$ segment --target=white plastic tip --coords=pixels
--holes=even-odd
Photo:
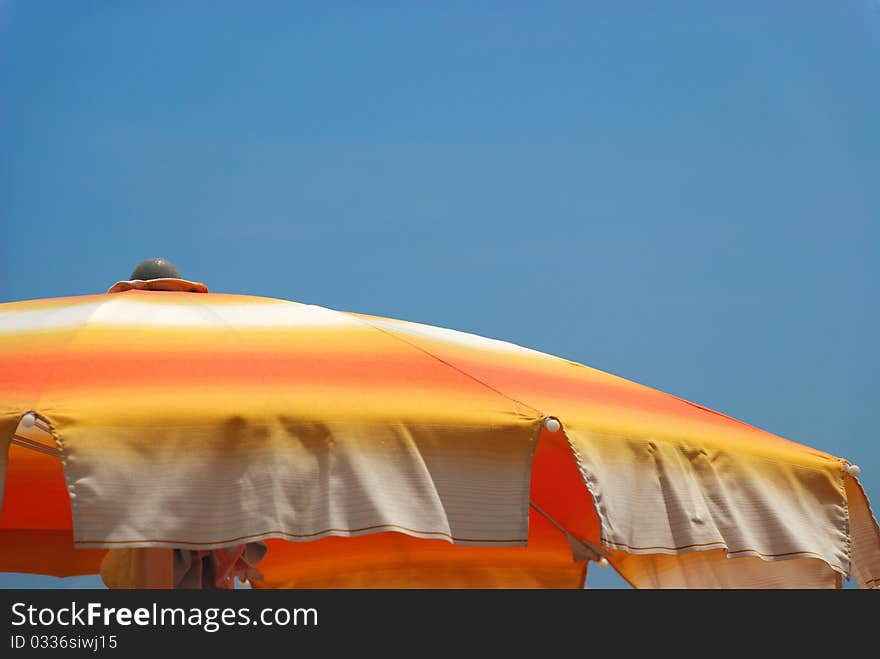
[[[28,413],[23,415],[21,419],[21,423],[25,428],[29,428],[33,427],[36,423],[36,417],[32,413]]]
[[[608,567],[609,563],[607,559],[603,557],[597,561],[597,563],[598,567],[604,569]]]
[[[856,477],[860,474],[861,470],[859,466],[851,464],[846,467],[847,472],[852,476]]]
[[[561,427],[560,423],[557,419],[552,417],[548,417],[544,422],[544,427],[550,432],[554,433],[559,431]]]

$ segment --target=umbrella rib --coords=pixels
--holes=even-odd
[[[582,539],[576,537],[557,521],[535,503],[534,501],[530,500],[530,506],[533,508],[555,527],[565,535],[573,550],[580,550],[591,560],[597,561],[603,557],[609,557],[610,553],[600,547]]]
[[[438,356],[426,349],[406,339],[391,331],[384,328],[378,327],[367,320],[358,316],[344,312],[337,312],[361,322],[376,330],[381,332],[425,354],[448,367],[494,392],[499,395],[513,402],[515,406],[521,406],[530,410],[542,417],[544,413],[530,405],[512,397],[473,375]]]
[[[29,449],[55,457],[60,457],[60,451],[56,449],[30,439],[20,435],[14,434],[11,443],[21,447]]]

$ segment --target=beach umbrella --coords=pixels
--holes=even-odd
[[[556,356],[453,330],[271,298],[208,293],[203,284],[168,279],[120,282],[106,294],[13,302],[0,305],[0,467],[5,482],[0,521],[0,571],[66,576],[97,573],[103,559],[149,548],[177,548],[195,558],[220,555],[227,575],[250,548],[268,550],[246,563],[254,587],[582,587],[589,561],[608,562],[635,587],[839,587],[848,575],[864,588],[880,585],[880,532],[858,478],[858,468],[843,458],[778,437],[699,405]]]

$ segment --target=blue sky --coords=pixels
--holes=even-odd
[[[880,446],[877,441],[880,218],[880,2],[757,2],[593,3],[455,2],[433,3],[55,2],[0,1],[0,301],[102,292],[148,256],[165,256],[213,291],[265,295],[439,325],[503,339],[572,359],[666,391],[858,463],[870,499],[880,506]],[[100,582],[0,575],[0,586],[93,585]],[[592,570],[589,585],[614,588],[622,583],[611,571]]]

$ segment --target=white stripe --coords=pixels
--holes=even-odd
[[[0,310],[0,334],[26,331],[38,329],[52,329],[82,325],[98,308],[102,302],[91,302],[70,306],[26,311],[16,310]]]
[[[107,299],[68,307],[18,311],[0,311],[0,334],[41,330],[54,330],[80,327],[86,325],[93,327],[108,326],[165,327],[194,328],[295,328],[302,327],[361,326],[359,322],[352,317],[320,307],[284,301],[269,301],[265,303],[239,305],[196,303],[191,305],[144,303],[123,299]]]
[[[488,338],[478,335],[439,327],[390,319],[384,319],[378,320],[371,318],[366,321],[375,326],[401,333],[482,350],[490,350],[509,353],[522,354],[530,354],[534,356],[558,358],[541,352],[504,341]]]

